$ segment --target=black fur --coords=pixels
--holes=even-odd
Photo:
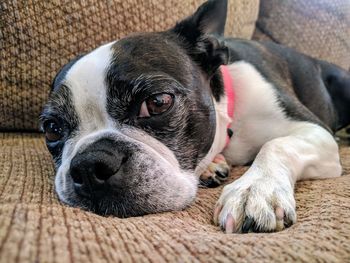
[[[139,128],[156,138],[172,150],[180,162],[182,168],[193,169],[206,154],[211,146],[215,131],[215,113],[211,99],[211,93],[209,81],[203,77],[200,68],[190,60],[185,51],[179,44],[179,40],[169,32],[130,36],[119,41],[113,47],[115,54],[106,76],[107,92],[107,109],[109,113],[117,122]],[[148,118],[138,118],[138,111],[143,101],[151,95],[158,93],[168,93],[174,95],[174,106],[164,114]]]
[[[336,131],[345,127],[350,124],[350,73],[335,66],[329,63],[323,61],[320,62],[321,72],[322,79],[329,93],[332,100],[333,105],[337,114]]]

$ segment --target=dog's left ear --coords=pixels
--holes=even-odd
[[[213,75],[220,65],[227,64],[228,60],[228,49],[220,39],[220,36],[223,36],[225,27],[227,12],[227,0],[209,0],[200,6],[195,13],[177,24],[171,31],[175,33],[184,43],[189,55],[197,62],[208,75],[210,77]]]

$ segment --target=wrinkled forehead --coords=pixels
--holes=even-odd
[[[112,72],[116,74],[120,78],[131,79],[136,77],[141,74],[147,73],[160,72],[172,77],[184,86],[188,84],[187,82],[192,79],[191,75],[193,68],[193,64],[178,39],[172,35],[162,32],[164,33],[148,33],[136,34],[120,40],[114,43],[112,47],[114,54],[114,60],[112,64]]]
[[[184,85],[190,80],[193,68],[193,64],[177,39],[169,34],[163,33],[144,33],[142,34],[137,34],[109,43],[98,48],[86,55],[78,57],[64,66],[56,77],[53,85],[54,89],[58,87],[62,84],[73,85],[80,83],[81,86],[94,84],[98,82],[103,83],[109,75],[120,79],[132,81],[137,78],[142,74],[157,74],[162,73],[172,77]]]
[[[147,76],[147,78],[154,76],[164,76],[168,79],[172,79],[178,83],[183,87],[190,87],[195,81],[192,63],[184,50],[177,42],[176,38],[166,34],[158,33],[147,33],[130,36],[114,42],[109,43],[98,48],[86,55],[76,58],[66,65],[63,68],[55,78],[53,86],[53,96],[51,96],[51,101],[58,102],[52,97],[63,96],[68,97],[75,106],[76,110],[90,113],[93,109],[100,108],[104,108],[111,90],[118,89],[118,94],[122,93],[127,89],[131,89],[133,85],[125,85],[125,83],[129,84],[143,76]]]

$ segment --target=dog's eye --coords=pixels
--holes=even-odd
[[[138,117],[149,117],[153,115],[158,115],[163,113],[170,109],[170,108],[173,104],[173,102],[174,96],[170,94],[164,93],[158,93],[160,94],[156,94],[149,97],[142,103]]]
[[[56,121],[52,120],[49,120],[44,123],[44,128],[45,134],[47,141],[51,142],[55,142],[61,139],[63,135],[63,131],[62,128]]]

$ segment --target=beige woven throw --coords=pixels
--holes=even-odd
[[[345,176],[333,179],[301,182],[297,184],[296,196],[298,223],[281,232],[262,234],[237,234],[227,235],[211,223],[213,207],[223,187],[211,189],[200,189],[195,203],[184,211],[152,215],[123,219],[112,217],[105,218],[92,213],[61,205],[57,199],[53,187],[54,171],[50,156],[44,143],[44,138],[37,135],[6,134],[1,133],[0,141],[0,263],[18,262],[22,263],[33,262],[91,263],[106,262],[206,262],[318,262],[350,262],[350,147],[342,148],[341,153]],[[233,168],[229,182],[244,172],[246,167]]]

